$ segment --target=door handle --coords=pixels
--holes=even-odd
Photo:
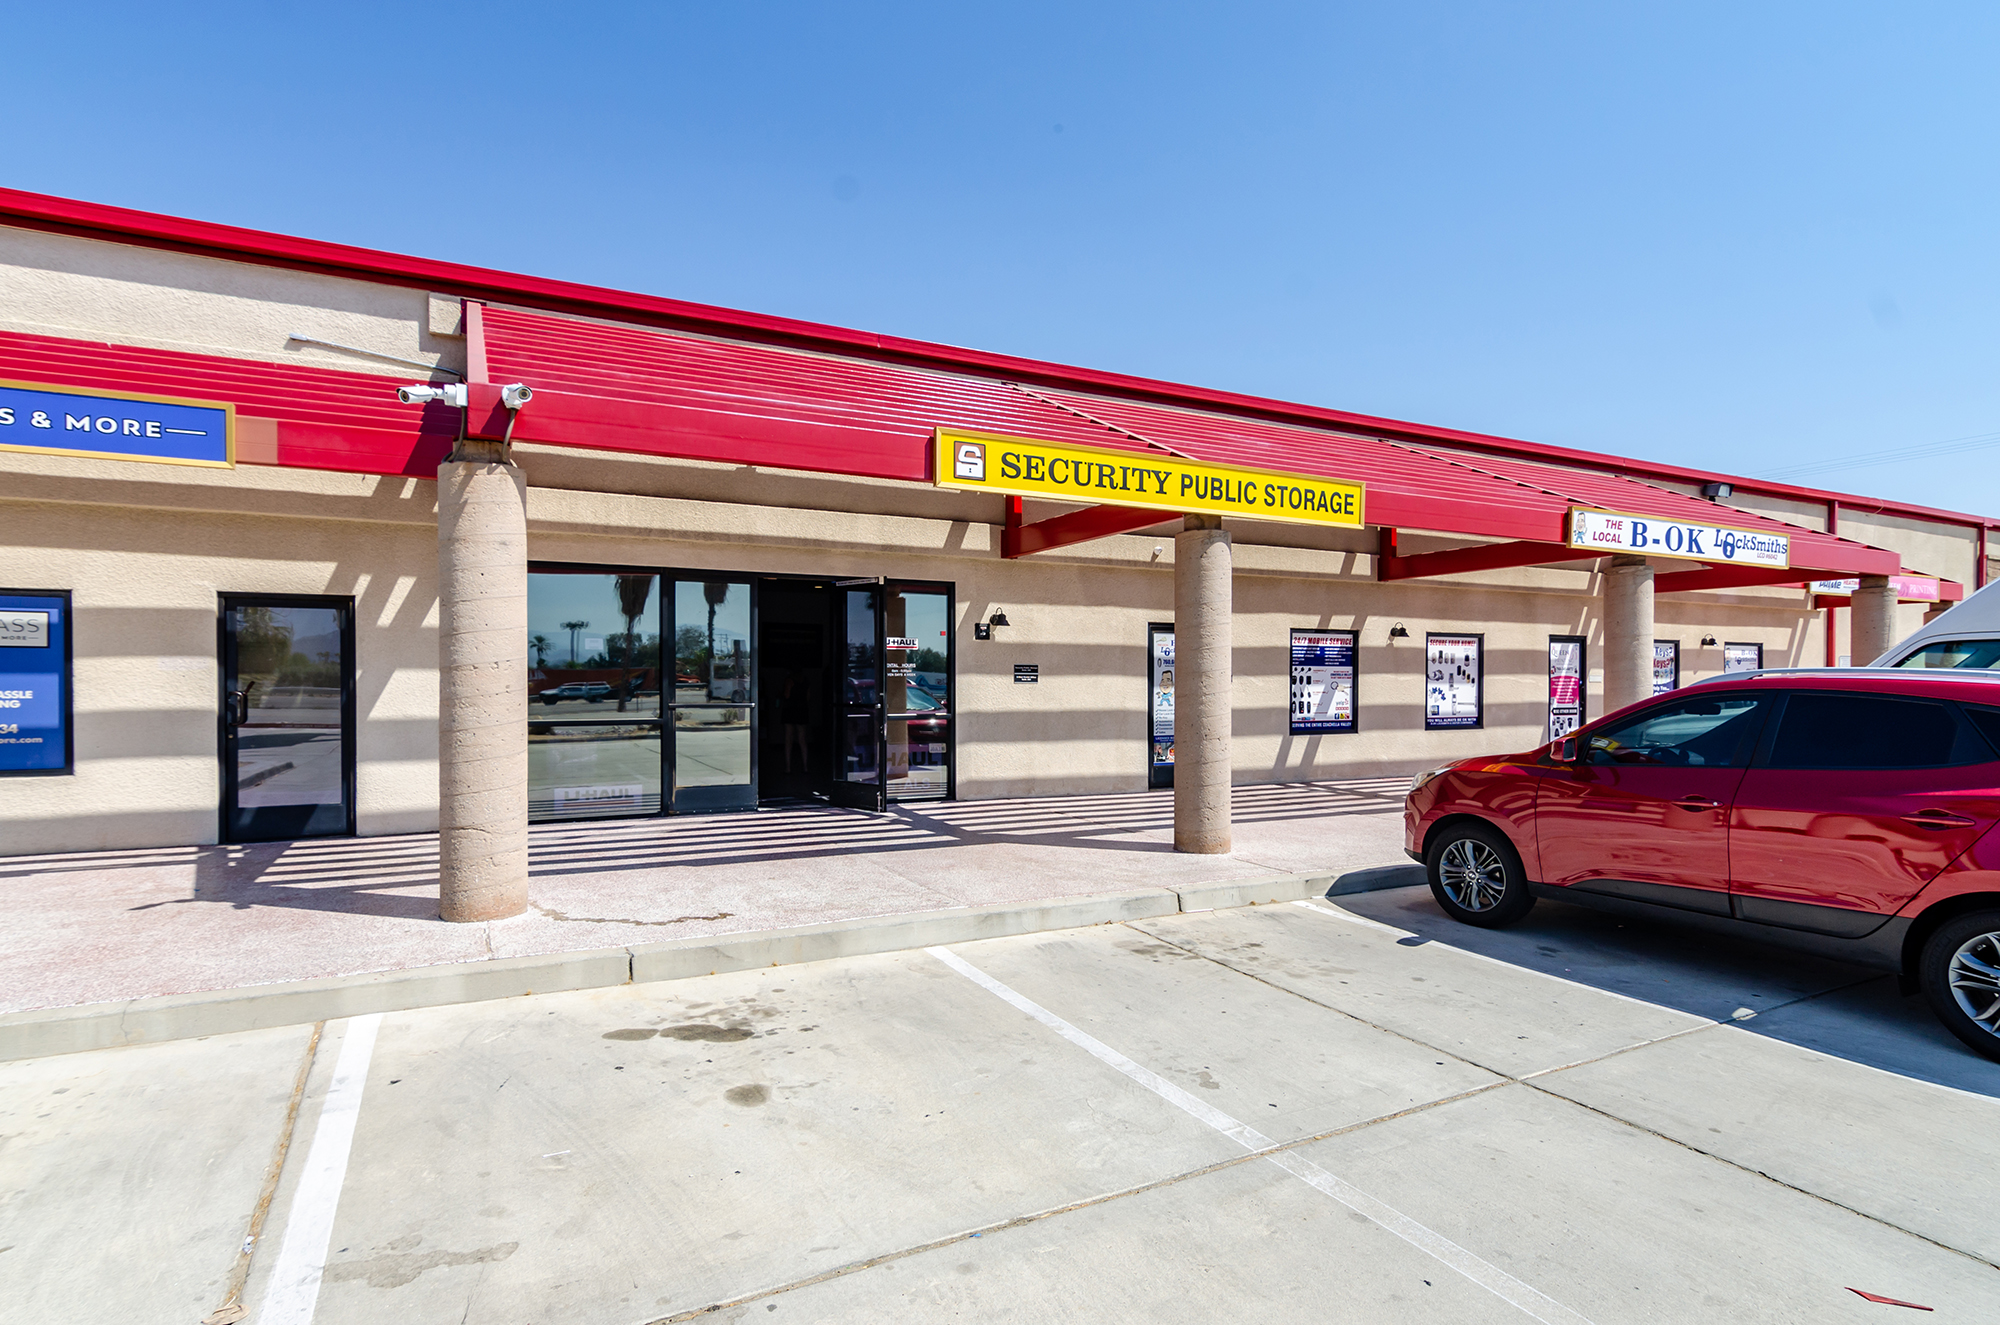
[[[1901,817],[1905,822],[1929,829],[1939,829],[1974,826],[1977,820],[1939,809],[1925,809]]]
[[[1689,795],[1680,798],[1672,803],[1679,808],[1694,811],[1709,810],[1719,808],[1719,802],[1707,797],[1696,795]]]
[[[249,692],[245,690],[231,690],[228,695],[229,705],[229,722],[233,725],[239,726],[248,722],[248,704]]]

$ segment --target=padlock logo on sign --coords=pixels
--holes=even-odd
[[[955,478],[984,482],[986,473],[984,445],[979,443],[958,442],[955,451]]]

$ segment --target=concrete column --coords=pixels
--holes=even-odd
[[[1653,567],[1641,556],[1615,556],[1604,579],[1604,701],[1606,713],[1648,697],[1652,694],[1652,670],[1655,628]]]
[[[523,471],[503,459],[500,443],[465,442],[438,470],[440,602],[440,706],[439,713],[440,917],[452,921],[484,921],[518,914],[527,907],[528,850],[527,641],[527,552]]]
[[[1233,558],[1230,535],[1221,528],[1220,516],[1187,515],[1184,530],[1175,536],[1175,848],[1180,852],[1223,854],[1231,849],[1231,795]]]
[[[1887,576],[1862,576],[1857,590],[1851,596],[1851,655],[1854,666],[1867,666],[1897,643],[1896,612],[1898,597]]]

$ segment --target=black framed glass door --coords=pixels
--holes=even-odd
[[[222,838],[230,842],[275,841],[354,833],[354,656],[352,599],[339,596],[223,595],[221,607],[221,744],[223,769]]]
[[[672,597],[674,672],[671,690],[673,791],[672,808],[676,813],[755,808],[757,801],[756,753],[757,705],[754,584],[746,578],[703,578],[674,580]]]
[[[884,696],[883,593],[878,585],[835,587],[839,658],[836,753],[831,799],[837,805],[876,811],[886,809]]]
[[[884,587],[883,649],[885,681],[885,796],[890,801],[945,799],[953,794],[952,592],[931,587],[891,582]]]

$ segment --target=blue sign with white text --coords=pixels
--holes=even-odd
[[[66,772],[70,764],[68,671],[68,597],[0,593],[0,774]]]
[[[226,467],[233,463],[232,432],[233,412],[229,406],[199,402],[75,392],[64,388],[0,383],[0,448],[102,456],[108,458]]]

